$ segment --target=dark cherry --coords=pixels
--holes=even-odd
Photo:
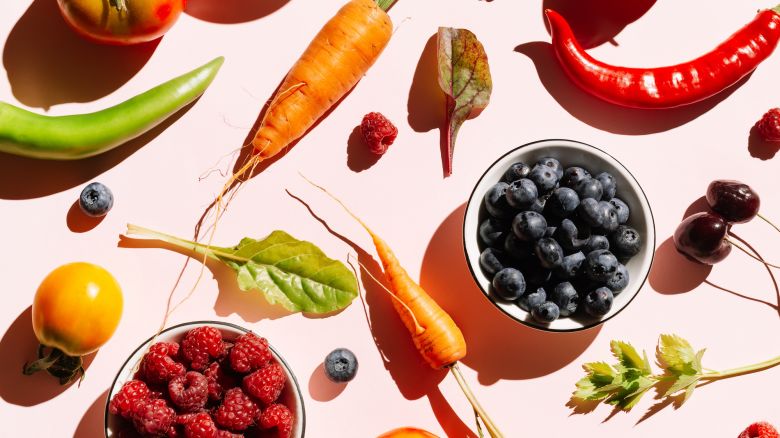
[[[732,245],[726,238],[730,226],[721,216],[708,212],[702,212],[690,216],[681,222],[674,234],[674,242],[678,251],[692,259],[702,263],[710,265],[720,262],[729,255]]]
[[[706,194],[707,201],[711,209],[721,215],[724,219],[730,223],[744,223],[750,221],[758,214],[760,206],[760,197],[751,187],[746,184],[737,181],[729,180],[716,180],[709,184]]]

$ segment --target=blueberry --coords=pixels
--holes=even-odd
[[[86,186],[81,192],[79,200],[79,205],[82,212],[91,217],[99,217],[103,216],[109,212],[113,206],[113,195],[109,188],[98,182],[93,182]]]
[[[556,268],[555,271],[556,276],[562,279],[571,279],[576,277],[582,265],[586,258],[583,252],[580,251],[575,253],[565,256],[562,261],[561,265]]]
[[[543,213],[546,203],[546,199],[538,198],[528,207],[528,211],[533,211],[539,213]]]
[[[530,312],[537,307],[544,303],[547,299],[547,295],[545,289],[539,286],[535,291],[526,293],[518,299],[518,304],[520,308],[526,311]]]
[[[480,266],[486,275],[492,278],[495,274],[505,268],[506,255],[501,251],[493,248],[487,248],[480,254],[479,261]]]
[[[531,211],[525,211],[516,215],[512,223],[512,229],[514,233],[520,240],[533,242],[543,237],[547,229],[547,222],[544,216],[539,213]]]
[[[585,311],[592,316],[597,317],[601,317],[607,314],[610,310],[613,304],[614,296],[610,289],[606,287],[601,287],[592,291],[585,297],[584,304]]]
[[[533,318],[537,321],[541,323],[550,323],[554,321],[558,318],[560,314],[560,310],[556,304],[548,301],[544,303],[533,309],[531,313]]]
[[[560,316],[569,316],[576,311],[579,303],[579,295],[571,283],[567,282],[557,284],[550,295],[550,301],[554,302],[558,307],[559,309]]]
[[[600,201],[603,195],[603,188],[601,183],[598,179],[592,178],[588,178],[580,181],[575,187],[575,189],[581,200],[588,198],[596,199],[596,201]]]
[[[545,157],[537,161],[536,166],[545,166],[549,168],[555,172],[556,178],[556,182],[561,179],[564,173],[563,167],[562,167],[560,162],[556,159],[551,157]]]
[[[576,210],[579,205],[580,201],[579,197],[574,190],[566,187],[559,187],[554,190],[547,203],[547,208],[549,208],[551,212],[560,217],[569,217]]]
[[[570,167],[565,170],[561,181],[561,185],[570,188],[574,189],[580,181],[591,178],[591,174],[586,170],[580,167]]]
[[[528,262],[524,263],[522,267],[527,284],[537,287],[544,285],[549,281],[552,275],[551,270],[544,268],[535,256],[534,259]]]
[[[547,193],[554,189],[558,181],[555,170],[545,165],[537,165],[532,168],[528,178],[535,183],[540,193]]]
[[[535,248],[535,252],[543,268],[551,269],[560,265],[564,256],[562,247],[552,238],[542,238],[536,242]]]
[[[587,254],[584,266],[584,272],[589,279],[600,282],[607,282],[614,274],[617,271],[619,263],[616,257],[610,252],[606,250],[596,250]]]
[[[630,210],[627,204],[619,198],[614,197],[608,201],[616,210],[618,214],[618,220],[619,224],[624,224],[629,220]]]
[[[617,270],[610,280],[606,281],[606,286],[612,290],[614,295],[618,294],[626,288],[629,282],[629,273],[625,265],[620,264]]]
[[[504,242],[504,252],[516,261],[523,263],[536,260],[533,243],[520,240],[517,236],[510,232],[507,235]]]
[[[324,366],[327,377],[332,381],[338,383],[350,382],[356,375],[358,368],[358,362],[356,356],[350,350],[343,348],[339,348],[334,350],[325,357]]]
[[[631,257],[639,253],[641,246],[641,236],[636,230],[628,226],[620,225],[610,236],[610,244],[613,252],[622,257]]]
[[[506,194],[506,198],[509,205],[517,209],[525,209],[533,203],[538,198],[538,191],[536,185],[529,179],[520,179],[512,182],[507,189]]]
[[[548,226],[543,237],[553,237],[557,228],[558,227],[552,226],[551,227],[548,223]]]
[[[603,211],[600,209],[598,201],[592,198],[584,198],[586,199],[581,199],[580,204],[577,210],[578,216],[587,224],[594,227],[599,227],[602,225],[603,215]]]
[[[564,219],[556,229],[554,237],[561,247],[568,251],[576,251],[586,246],[590,239],[590,228],[585,224],[578,225],[570,219]]]
[[[511,165],[509,169],[504,173],[502,180],[507,183],[511,183],[514,181],[521,179],[526,178],[530,172],[531,168],[523,162],[518,162]]]
[[[600,201],[598,207],[602,216],[601,221],[601,228],[608,232],[614,231],[618,228],[619,224],[619,220],[617,211],[614,206],[610,203],[606,201]]]
[[[512,268],[505,268],[498,272],[494,277],[492,281],[493,289],[500,298],[507,300],[515,300],[522,296],[526,288],[526,282],[522,273],[516,269]]]
[[[499,247],[503,244],[505,237],[509,231],[509,225],[504,221],[493,218],[488,218],[479,225],[478,233],[481,240],[487,246],[495,248]]]
[[[484,199],[485,207],[489,214],[495,218],[510,218],[514,212],[508,204],[505,195],[509,185],[503,182],[499,182],[492,186],[485,195]]]
[[[608,237],[601,235],[593,235],[585,246],[584,248],[584,252],[589,253],[596,250],[609,250],[610,247]]]
[[[602,172],[595,177],[601,184],[603,189],[603,195],[602,199],[606,200],[610,200],[615,196],[617,188],[617,184],[615,178],[610,174],[606,172]]]

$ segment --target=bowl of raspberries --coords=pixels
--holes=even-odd
[[[633,175],[613,157],[598,148],[572,140],[544,140],[513,149],[494,162],[478,181],[467,203],[463,233],[466,258],[474,279],[487,298],[509,317],[525,325],[549,331],[575,331],[594,327],[613,317],[632,302],[646,280],[653,260],[655,241],[654,221],[647,198]]]
[[[267,340],[248,330],[232,324],[212,321],[197,321],[171,327],[145,342],[134,351],[121,368],[110,389],[105,414],[106,437],[236,438],[241,437],[298,438],[304,436],[305,422],[304,404],[296,378],[289,367]]]

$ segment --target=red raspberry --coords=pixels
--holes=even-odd
[[[176,362],[174,359],[178,353],[179,345],[175,343],[164,342],[160,342],[151,346],[149,350],[144,357],[141,363],[139,374],[147,383],[154,384],[165,384],[174,377],[185,374],[186,370],[183,364]]]
[[[216,438],[242,438],[245,436],[241,434],[235,434],[231,432],[223,430],[219,430],[217,433]]]
[[[383,115],[377,112],[372,112],[365,115],[361,123],[360,127],[364,140],[371,151],[376,154],[381,155],[385,153],[389,146],[393,143],[397,136],[398,132],[397,128]]]
[[[770,424],[766,422],[759,422],[751,425],[740,434],[738,438],[778,438],[779,436],[778,431]]]
[[[756,123],[755,127],[760,136],[764,141],[771,142],[780,142],[780,108],[772,108]]]
[[[196,371],[188,371],[185,375],[172,378],[168,385],[168,391],[171,401],[184,412],[196,412],[204,407],[208,399],[208,382],[206,377],[202,374]]]
[[[278,399],[283,389],[286,382],[286,376],[283,368],[277,363],[272,363],[243,378],[243,388],[245,392],[261,402],[265,405],[269,405]]]
[[[172,429],[176,415],[175,411],[168,404],[164,399],[156,399],[152,400],[142,400],[136,403],[131,416],[132,421],[136,429],[141,435],[150,436],[162,436],[166,435],[168,431]]]
[[[238,380],[225,365],[225,362],[214,362],[203,372],[208,382],[208,393],[209,399],[216,401],[221,400],[223,394],[225,390],[238,386]]]
[[[138,401],[150,398],[150,391],[147,385],[143,381],[135,380],[130,380],[124,384],[120,390],[112,399],[109,406],[109,412],[114,415],[119,415],[125,418],[129,418],[135,405]]]
[[[232,388],[226,392],[223,402],[215,411],[214,416],[217,423],[221,426],[234,431],[241,431],[245,430],[254,424],[260,416],[260,409],[255,402],[250,399],[240,388]]]
[[[223,342],[221,333],[217,328],[206,326],[202,326],[190,330],[185,336],[181,343],[182,357],[188,361],[191,369],[202,372],[208,366],[211,359],[218,359],[225,356],[227,352]]]
[[[207,413],[203,412],[204,413],[192,414],[191,416],[185,417],[183,430],[184,432],[184,437],[189,438],[215,438],[217,435],[217,428],[211,416]],[[177,423],[183,420],[177,419]]]
[[[265,409],[260,418],[260,424],[263,429],[270,429],[275,427],[277,430],[279,438],[291,438],[294,419],[292,412],[284,405],[280,404],[274,404]]]
[[[263,367],[273,359],[272,354],[269,349],[267,340],[256,335],[250,332],[239,337],[230,351],[229,357],[231,366],[234,371],[241,373],[248,373]]]

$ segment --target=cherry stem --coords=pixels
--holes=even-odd
[[[757,214],[758,217],[763,220],[779,232],[780,232],[780,227],[779,227],[767,218],[759,213],[760,214]]]
[[[780,269],[780,266],[767,262],[760,258],[754,255],[746,248],[740,244],[731,239],[726,238],[725,240],[735,247],[740,250],[747,255],[755,260],[756,260],[767,266],[775,268]]]

